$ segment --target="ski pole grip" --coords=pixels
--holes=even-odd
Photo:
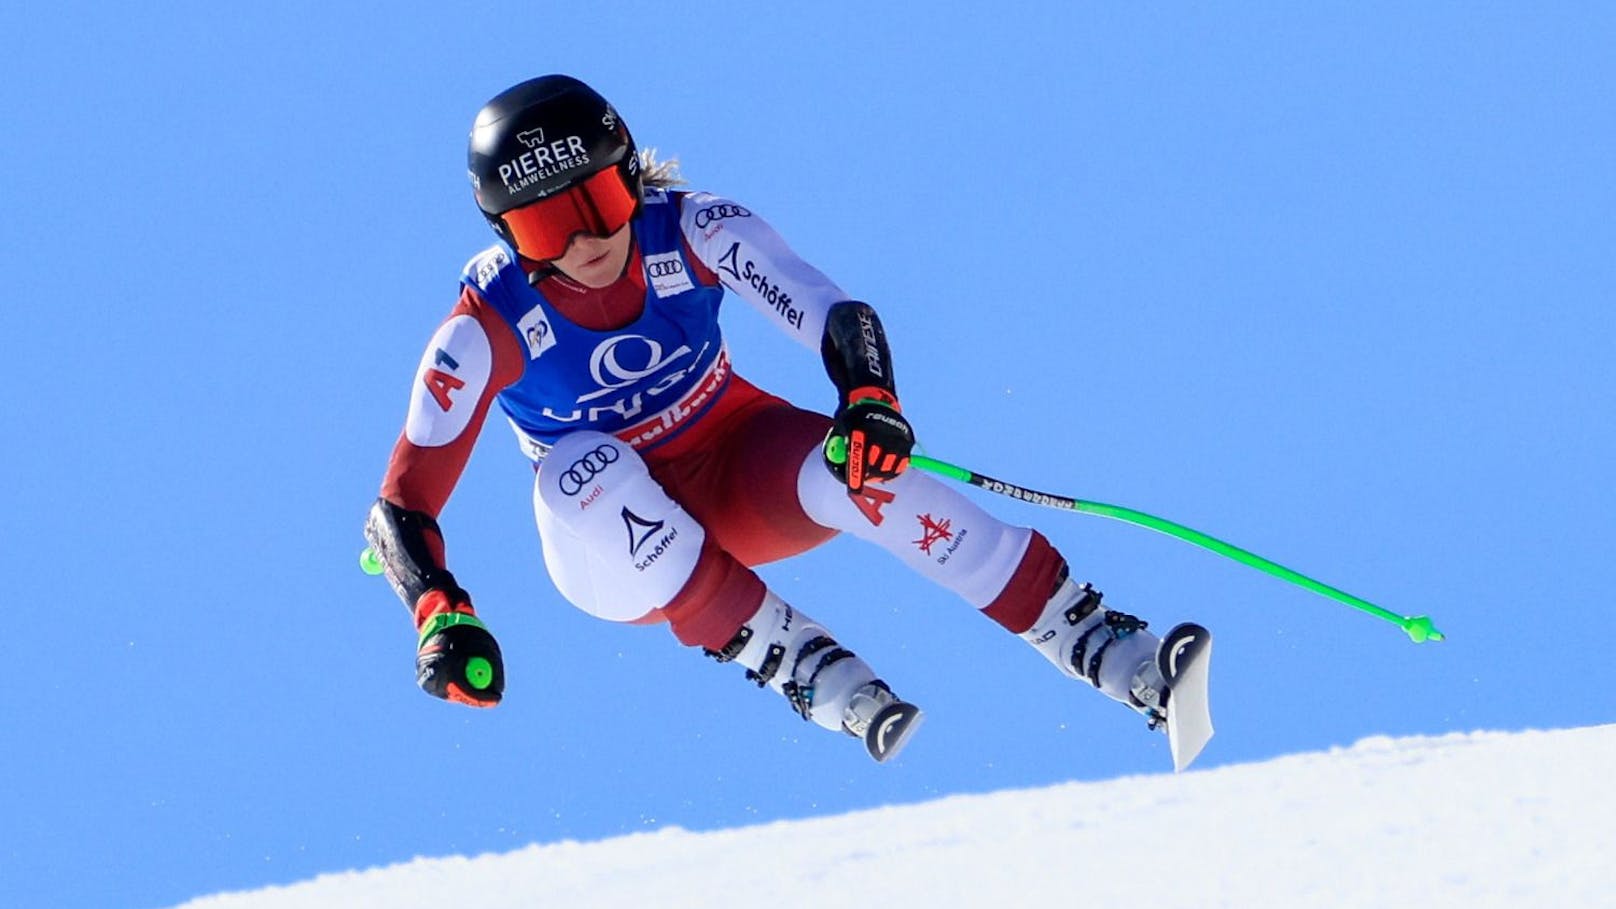
[[[833,464],[845,464],[847,460],[847,451],[848,445],[846,437],[838,435],[833,435],[826,439],[824,450],[826,459]]]
[[[915,454],[911,456],[911,466],[961,482],[971,483],[973,479],[972,471],[922,455]]]

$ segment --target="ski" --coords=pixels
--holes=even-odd
[[[1166,729],[1176,772],[1182,772],[1196,759],[1214,733],[1211,717],[1208,689],[1213,635],[1204,627],[1191,622],[1175,626],[1162,640],[1157,652],[1157,664],[1166,685]]]
[[[921,710],[913,704],[901,701],[896,701],[881,709],[872,720],[864,735],[864,742],[870,756],[878,762],[884,762],[896,756],[919,728],[924,716]]]

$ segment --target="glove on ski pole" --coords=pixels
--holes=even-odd
[[[914,431],[900,412],[889,347],[879,318],[867,303],[845,300],[829,308],[821,347],[827,374],[837,389],[838,401],[833,424],[822,448],[826,465],[851,494],[859,493],[867,482],[894,479],[907,468],[914,443]]]
[[[873,396],[875,389],[863,389],[872,396],[859,398],[838,411],[824,447],[826,464],[835,476],[846,484],[850,492],[859,492],[866,482],[878,482],[893,479],[909,466],[914,440],[913,429],[902,415],[896,398],[890,395]]]
[[[477,617],[463,593],[458,598],[443,590],[430,590],[421,596],[416,612],[419,640],[416,661],[417,683],[426,692],[436,697],[476,707],[493,707],[502,699],[504,677],[501,653],[495,638]]]

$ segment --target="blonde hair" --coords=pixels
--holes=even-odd
[[[661,162],[657,160],[657,150],[653,147],[639,150],[641,177],[645,188],[666,189],[688,183],[680,173],[679,161],[677,156]]]

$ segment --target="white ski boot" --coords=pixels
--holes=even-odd
[[[1021,635],[1067,676],[1087,682],[1114,700],[1124,703],[1145,717],[1149,728],[1167,732],[1176,770],[1183,770],[1198,755],[1212,735],[1207,690],[1212,636],[1204,627],[1189,623],[1176,626],[1163,640],[1146,630],[1147,623],[1133,616],[1101,605],[1102,594],[1088,584],[1079,585],[1063,575],[1060,585],[1033,626]]]
[[[759,609],[722,650],[707,653],[721,662],[737,661],[747,669],[747,679],[780,693],[801,716],[825,728],[842,731],[863,740],[871,757],[882,763],[896,755],[920,726],[921,710],[895,696],[864,661],[840,645],[822,626],[769,591]]]
[[[1087,682],[1111,698],[1126,704],[1146,717],[1152,729],[1165,721],[1164,701],[1165,681],[1156,666],[1157,637],[1147,630],[1147,623],[1136,617],[1101,605],[1102,594],[1088,584],[1079,585],[1066,576],[1033,626],[1021,635],[1068,677]]]

